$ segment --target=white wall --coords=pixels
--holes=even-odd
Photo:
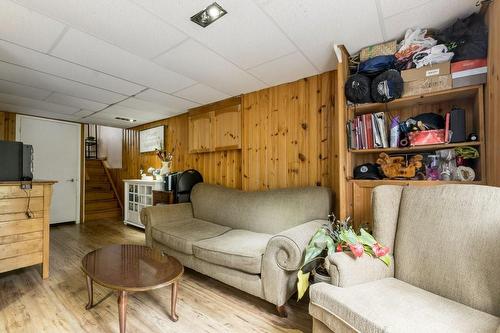
[[[98,158],[103,159],[107,159],[108,163],[111,168],[122,168],[122,135],[123,131],[122,129],[102,126],[99,126],[98,133]]]

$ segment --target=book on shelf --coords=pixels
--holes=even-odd
[[[358,149],[389,148],[386,116],[384,112],[379,112],[377,113],[360,115],[347,122],[347,133],[348,137],[347,142],[349,148],[353,150]]]

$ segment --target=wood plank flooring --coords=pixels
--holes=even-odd
[[[81,258],[88,252],[108,244],[126,243],[131,244],[144,244],[144,232],[137,229],[125,226],[118,221],[100,220],[81,225],[69,225],[53,226],[51,230],[50,279],[43,281],[36,266],[0,274],[0,332],[21,332],[26,333],[51,332],[119,332],[116,294],[105,288],[94,284],[94,302],[100,302],[92,310],[84,310],[87,299],[85,279],[80,267]],[[310,332],[312,323],[307,311],[308,300],[304,299],[298,303],[292,298],[288,303],[289,317],[284,319],[275,315],[275,309],[273,305],[193,271],[187,268],[180,285],[177,307],[179,321],[175,323],[169,320],[170,288],[166,288],[130,295],[128,305],[127,332],[259,332]]]

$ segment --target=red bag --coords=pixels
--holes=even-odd
[[[410,132],[408,135],[410,146],[430,145],[437,144],[441,144],[445,143],[445,132],[444,128],[439,130],[432,130],[420,131]]]

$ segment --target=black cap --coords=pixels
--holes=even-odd
[[[382,179],[382,177],[379,170],[379,166],[378,164],[366,163],[355,167],[354,172],[354,179],[369,179],[371,180]]]

